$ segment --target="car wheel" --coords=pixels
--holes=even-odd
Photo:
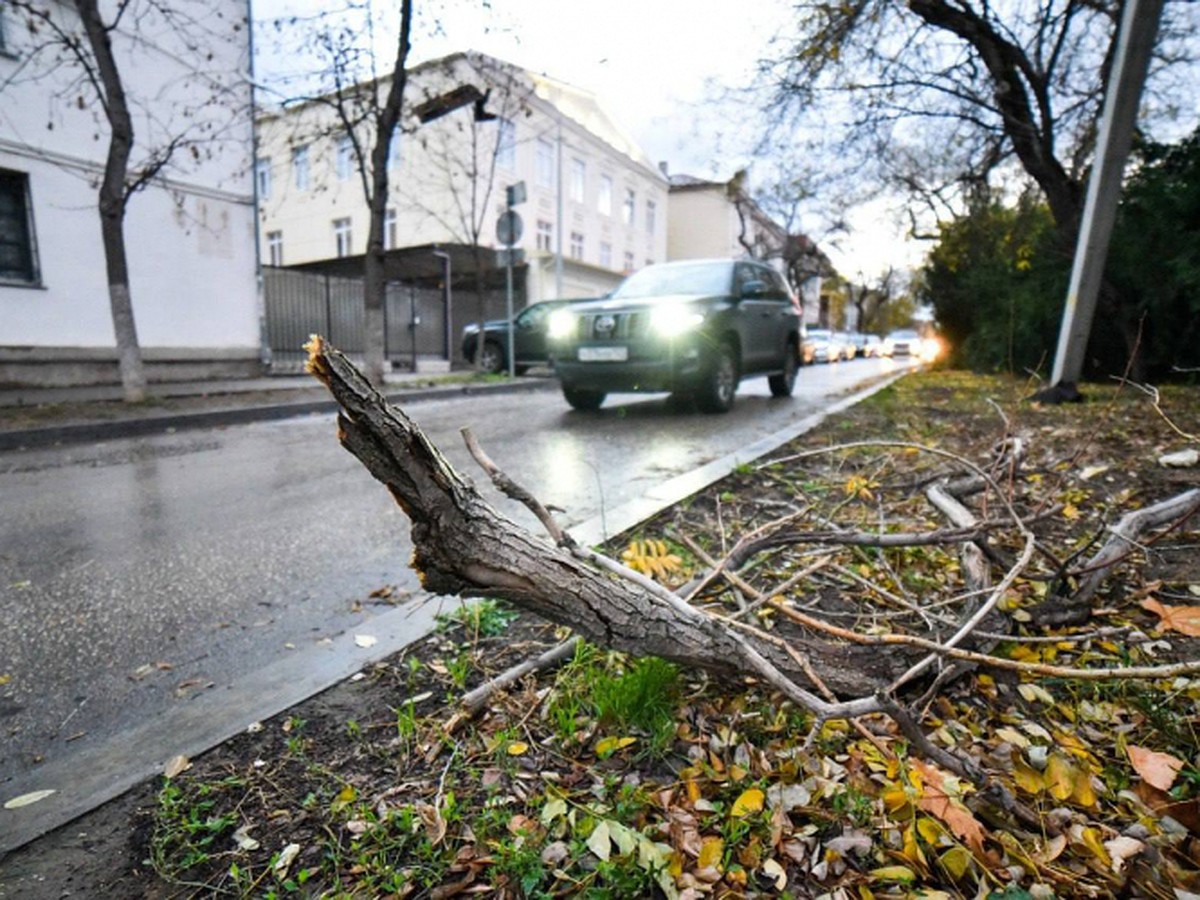
[[[715,348],[709,360],[696,397],[697,404],[702,411],[713,413],[727,412],[732,407],[738,383],[737,361],[733,349],[727,344],[722,344]]]
[[[478,367],[480,371],[493,374],[501,372],[505,367],[505,358],[503,350],[500,345],[492,341],[487,341],[484,345]]]
[[[798,364],[794,345],[789,343],[786,349],[783,372],[769,376],[769,385],[772,396],[781,398],[791,396],[793,392],[796,380]]]
[[[570,406],[577,410],[586,411],[593,411],[599,408],[605,400],[606,396],[605,392],[582,389],[571,388],[563,386],[562,390],[564,397]]]

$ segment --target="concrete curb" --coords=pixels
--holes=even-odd
[[[192,429],[217,427],[335,412],[339,406],[330,399],[249,406],[232,405],[226,408],[107,421],[75,423],[22,430],[0,431],[0,451],[25,450],[143,436]],[[394,389],[387,392],[389,403],[402,404],[484,394],[500,395],[550,389],[558,384],[552,379],[537,378],[508,383],[457,385],[416,389]]]

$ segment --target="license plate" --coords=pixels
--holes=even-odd
[[[580,347],[578,353],[578,359],[582,362],[622,362],[628,360],[628,348],[624,345],[607,347]]]

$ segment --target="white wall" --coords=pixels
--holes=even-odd
[[[590,267],[600,270],[563,287],[564,295],[593,289],[622,276],[628,252],[634,268],[667,259],[667,181],[648,160],[628,155],[637,151],[624,141],[587,94],[484,57],[457,55],[413,70],[407,89],[407,108],[465,83],[494,88],[487,109],[515,123],[515,160],[511,167],[499,166],[489,175],[498,127],[497,122],[474,123],[470,106],[423,125],[410,116],[399,147],[399,164],[390,169],[389,206],[397,211],[397,247],[444,243],[472,243],[472,227],[479,227],[480,246],[498,248],[494,224],[505,205],[505,186],[524,180],[528,199],[516,209],[525,224],[519,246],[535,265],[553,255],[554,237],[549,252],[537,249],[538,220],[557,228],[557,178],[540,179],[537,162],[539,139],[558,149],[560,133],[563,159],[563,255],[569,258],[571,232],[585,235],[581,272]],[[369,216],[358,174],[345,181],[335,175],[335,149],[339,125],[330,107],[312,102],[283,114],[264,117],[260,123],[260,158],[271,159],[272,195],[261,204],[262,259],[268,260],[267,234],[282,234],[283,264],[292,265],[335,257],[334,219],[352,220],[350,256],[365,253]],[[295,146],[309,147],[310,187],[298,191],[292,161]],[[569,198],[572,159],[583,159],[587,176],[582,203]],[[613,201],[610,215],[597,209],[601,173],[613,179]],[[552,280],[530,278],[531,300],[555,296]],[[635,209],[632,223],[623,222],[622,204],[627,188],[635,192]],[[647,230],[647,200],[656,204],[655,229]],[[611,245],[611,259],[606,266],[601,259],[601,242]],[[368,148],[373,135],[364,131],[360,138]],[[471,172],[479,173],[471,196]],[[473,141],[479,155],[471,162]]]
[[[125,228],[135,318],[142,347],[210,348],[256,355],[260,344],[251,170],[252,141],[245,0],[175,0],[172,6],[189,20],[187,33],[137,7],[124,17],[137,31],[118,31],[114,43],[135,120],[134,166],[172,137],[186,142],[159,179],[130,199]],[[114,345],[97,203],[97,188],[107,148],[108,128],[88,88],[80,83],[77,70],[39,52],[12,8],[4,8],[11,56],[0,56],[0,168],[28,174],[41,283],[30,286],[0,284],[0,347],[102,348]],[[50,3],[67,27],[77,27],[67,4]],[[188,40],[199,40],[199,50],[188,49]]]

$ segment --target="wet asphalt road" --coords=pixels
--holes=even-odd
[[[401,595],[419,588],[408,566],[408,521],[385,492],[337,442],[330,415],[64,448],[0,454],[0,680],[0,786],[19,780],[30,768],[111,736],[217,685],[254,678],[255,671],[289,654],[304,654],[339,633],[369,628],[369,618],[383,607],[370,593],[389,584]],[[718,417],[673,408],[660,396],[617,395],[596,414],[573,413],[556,391],[458,398],[413,404],[408,411],[446,454],[509,517],[533,529],[533,516],[498,496],[469,459],[458,432],[469,424],[492,459],[544,502],[567,510],[559,520],[569,528],[641,495],[653,486],[759,440],[820,409],[830,400],[898,367],[886,359],[803,368],[791,400],[771,399],[764,377],[743,382],[733,412]]]

